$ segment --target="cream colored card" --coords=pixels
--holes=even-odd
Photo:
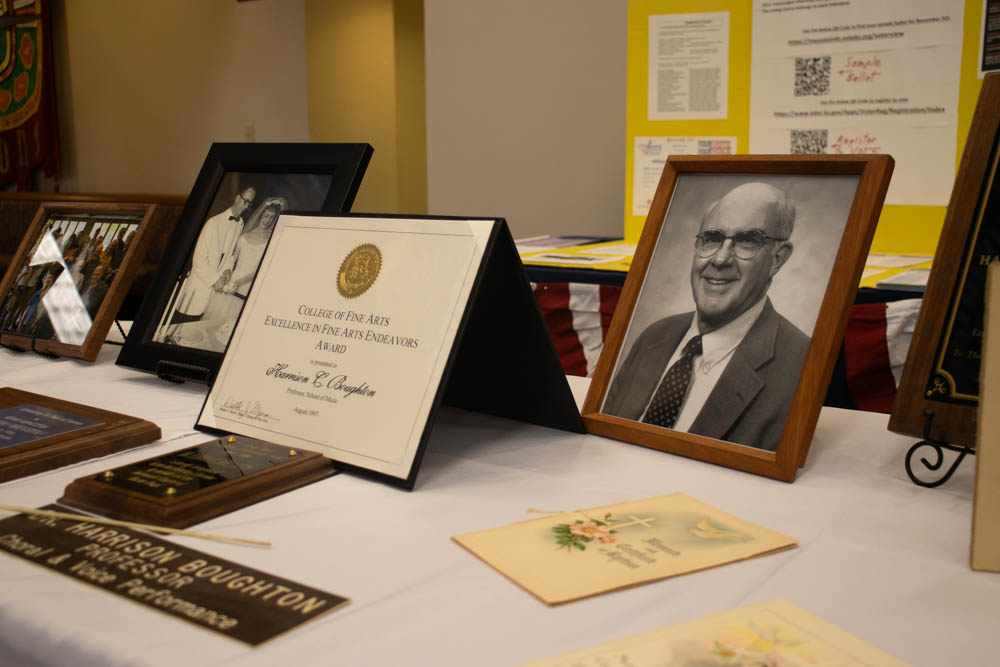
[[[771,665],[785,667],[808,665],[812,667],[902,666],[907,664],[785,600],[772,600],[645,633],[635,635],[577,651],[530,663],[527,667],[605,667],[609,665],[628,665],[632,667],[710,667]]]
[[[795,539],[745,521],[680,493],[559,514],[520,522],[494,529],[456,536],[454,540],[529,592],[548,604],[555,604],[737,561],[795,546]]]
[[[995,262],[989,266],[987,284],[981,377],[976,460],[976,474],[973,515],[971,554],[971,567],[980,570],[1000,571],[1000,448],[1000,411],[993,408],[1000,404],[1000,267],[1000,263]]]

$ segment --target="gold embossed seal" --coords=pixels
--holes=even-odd
[[[380,271],[382,259],[379,249],[373,244],[362,244],[350,252],[343,261],[340,267],[337,280],[337,287],[340,294],[346,298],[355,298],[367,291],[375,281]]]

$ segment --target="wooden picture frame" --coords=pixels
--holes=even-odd
[[[989,262],[1000,254],[1000,225],[990,224],[1000,213],[1000,107],[1000,72],[985,76],[946,214],[920,311],[897,392],[888,427],[891,431],[923,438],[926,432],[931,439],[971,447],[975,446],[986,273]]]
[[[92,361],[96,359],[114,319],[140,266],[150,239],[157,208],[152,204],[132,203],[46,202],[41,204],[0,285],[0,344],[19,349]]]
[[[790,482],[805,459],[891,175],[894,160],[886,155],[832,156],[671,156],[667,161],[581,413],[589,432]],[[689,420],[683,430],[641,421],[662,409],[649,404],[685,338],[697,332],[701,320],[707,352],[694,357],[693,378],[704,371],[706,380],[696,379],[690,390],[702,399],[683,398],[678,422]],[[749,259],[736,259],[736,242]],[[794,202],[796,213],[789,213],[788,201]],[[778,298],[779,277],[785,282]]]
[[[350,210],[373,151],[369,144],[278,143],[272,144],[214,143],[210,149],[165,252],[165,256],[142,303],[116,363],[166,377],[211,382],[221,362],[230,335],[269,238],[268,223],[273,230],[274,211],[334,214]]]

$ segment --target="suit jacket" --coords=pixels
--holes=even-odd
[[[734,351],[728,363],[688,432],[771,451],[776,450],[803,365],[810,339],[792,323],[776,312],[768,299],[760,316]],[[691,324],[694,312],[664,318],[653,323],[640,335],[611,383],[602,413],[638,421],[649,402],[674,351]]]

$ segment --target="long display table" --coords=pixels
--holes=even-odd
[[[901,460],[912,441],[885,431],[886,415],[824,408],[806,466],[791,485],[595,436],[566,433],[453,409],[443,409],[412,493],[344,473],[199,525],[199,530],[273,541],[271,549],[232,546],[187,538],[169,538],[198,550],[351,598],[347,606],[254,649],[9,555],[0,553],[0,665],[166,665],[512,665],[772,598],[785,598],[914,665],[995,665],[1000,651],[1000,574],[973,572],[968,565],[974,466],[967,462],[944,488],[917,488],[907,479]],[[452,542],[449,536],[530,518],[527,507],[568,510],[675,492],[681,492],[798,539],[800,546],[793,550],[549,608]],[[174,385],[114,366],[117,347],[106,346],[95,364],[0,351],[0,384],[147,418],[162,427],[163,440],[147,447],[0,485],[0,503],[37,507],[52,502],[78,477],[195,443],[206,437],[191,428],[205,392],[203,385]],[[585,391],[587,380],[572,377],[575,390]]]

